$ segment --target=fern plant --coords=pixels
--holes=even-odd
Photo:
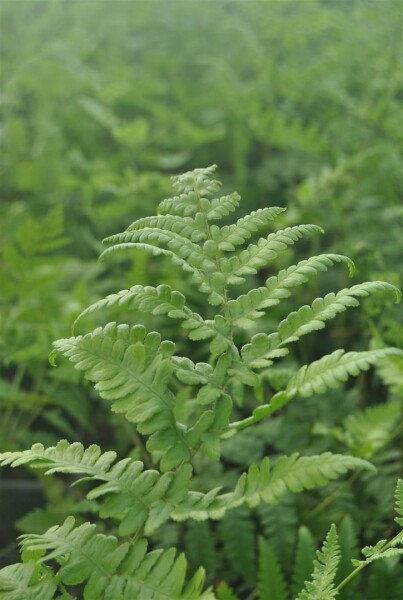
[[[221,519],[230,510],[278,503],[287,492],[295,493],[325,485],[350,470],[372,470],[372,465],[363,458],[327,452],[311,456],[300,456],[297,451],[272,463],[269,457],[249,466],[232,489],[193,490],[192,483],[196,458],[202,455],[213,461],[220,461],[221,442],[277,412],[295,398],[319,394],[340,385],[386,356],[398,355],[401,351],[391,348],[357,352],[339,350],[301,367],[281,390],[273,394],[267,384],[275,361],[289,355],[289,346],[307,334],[325,328],[325,323],[372,293],[392,293],[398,301],[401,296],[395,287],[382,281],[359,284],[315,300],[286,316],[272,332],[246,336],[268,309],[278,305],[309,279],[339,263],[353,270],[353,264],[345,255],[323,254],[302,261],[269,277],[263,286],[245,292],[246,277],[255,275],[304,236],[320,234],[322,228],[311,224],[288,227],[247,243],[259,230],[268,226],[284,209],[274,207],[257,210],[231,224],[217,225],[237,209],[240,199],[237,193],[215,198],[221,184],[213,178],[214,166],[195,170],[173,178],[174,197],[161,202],[158,215],[137,220],[125,232],[109,237],[103,258],[124,250],[138,249],[167,257],[184,270],[217,314],[200,315],[189,306],[183,294],[163,284],[157,287],[137,285],[109,296],[86,309],[77,321],[100,309],[118,305],[176,321],[207,356],[207,362],[198,362],[177,353],[175,344],[140,325],[110,323],[91,332],[55,342],[51,360],[61,353],[93,382],[100,396],[110,403],[112,411],[123,414],[146,441],[147,463],[127,457],[117,461],[116,453],[61,440],[54,448],[35,443],[29,451],[1,453],[0,462],[11,466],[30,465],[49,473],[66,473],[79,476],[74,483],[93,482],[87,496],[104,523],[102,532],[89,522],[76,526],[72,517],[41,535],[22,536],[22,563],[0,571],[0,589],[5,600],[35,597],[73,599],[76,592],[69,586],[79,586],[85,600],[127,598],[214,598],[212,590],[204,591],[204,572],[202,568],[185,584],[186,559],[172,550],[147,549],[147,539],[166,521]],[[178,401],[180,385],[188,389],[186,402]]]
[[[333,523],[328,533],[321,549],[315,553],[315,546],[313,538],[308,528],[304,526],[299,527],[296,550],[292,566],[291,586],[287,582],[287,578],[269,542],[263,537],[259,538],[256,566],[258,580],[254,596],[259,600],[329,600],[343,597],[342,592],[347,584],[357,583],[360,572],[367,566],[377,561],[397,558],[403,554],[403,518],[403,480],[398,480],[395,492],[395,510],[397,514],[395,522],[400,528],[391,540],[379,540],[376,545],[363,548],[364,561],[353,557],[358,555],[357,541],[352,522],[349,518],[343,520],[338,531]],[[228,584],[223,582],[217,588],[217,600],[236,600],[240,598]],[[399,598],[403,588],[401,578],[401,569],[395,563],[390,570],[396,574],[391,586],[393,597]],[[366,591],[372,596],[371,584]],[[383,593],[378,598],[388,597]],[[346,597],[357,597],[356,590],[354,595]]]

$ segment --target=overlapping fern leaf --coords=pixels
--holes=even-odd
[[[99,504],[99,514],[102,519],[112,518],[119,523],[118,532],[123,536],[137,534],[142,531],[148,536],[170,518],[179,521],[190,519],[201,520],[222,518],[227,511],[243,505],[256,506],[262,503],[275,504],[289,491],[296,493],[323,485],[352,469],[374,469],[367,461],[349,456],[326,453],[318,456],[300,457],[297,453],[279,459],[271,470],[269,458],[264,459],[259,466],[252,465],[246,473],[242,474],[232,492],[222,493],[219,486],[205,493],[190,490],[192,470],[189,464],[183,464],[179,469],[161,474],[155,469],[145,469],[142,462],[127,458],[116,462],[116,454],[111,451],[102,453],[99,446],[93,445],[85,449],[79,442],[70,444],[63,439],[54,447],[45,448],[42,444],[34,444],[30,450],[0,453],[0,464],[15,467],[27,464],[48,474],[58,473],[79,475],[74,484],[87,481],[98,484],[87,493],[87,499],[96,499]]]
[[[24,555],[27,561],[32,556],[42,555],[40,563],[56,559],[59,565],[57,572],[58,582],[68,586],[84,584],[83,600],[115,600],[119,598],[123,600],[157,600],[161,598],[172,599],[207,600],[215,597],[208,591],[203,592],[205,578],[203,568],[199,570],[190,581],[186,584],[186,560],[183,554],[176,556],[175,549],[147,551],[147,542],[144,538],[134,542],[118,543],[118,539],[114,536],[97,533],[95,524],[85,523],[77,527],[73,517],[68,517],[61,526],[54,526],[42,535],[32,534],[21,536]]]
[[[220,312],[212,319],[206,319],[186,306],[185,296],[167,286],[137,286],[109,296],[86,309],[79,319],[92,312],[116,304],[179,320],[192,340],[210,340],[211,363],[195,364],[186,357],[172,357],[171,363],[177,377],[185,384],[197,386],[195,393],[199,404],[214,406],[216,402],[225,406],[223,412],[230,412],[231,400],[225,387],[232,381],[256,388],[262,384],[260,369],[268,367],[289,352],[288,346],[303,336],[323,328],[326,322],[348,308],[358,306],[360,299],[374,293],[392,293],[399,300],[401,295],[395,287],[385,282],[366,282],[319,298],[291,313],[279,323],[277,330],[269,334],[259,333],[240,348],[237,344],[237,327],[248,328],[269,308],[289,297],[294,288],[307,282],[310,277],[326,270],[338,263],[346,263],[351,275],[355,267],[349,258],[336,254],[324,254],[304,260],[267,279],[265,286],[231,299],[230,288],[269,264],[281,253],[306,234],[318,232],[320,228],[312,224],[294,226],[262,237],[242,249],[243,244],[284,210],[275,206],[255,211],[232,224],[220,226],[214,223],[226,217],[237,208],[240,199],[237,194],[210,199],[219,190],[219,182],[211,179],[215,169],[214,165],[205,169],[198,169],[173,178],[173,186],[179,195],[160,203],[160,215],[136,220],[126,231],[106,239],[111,246],[106,252],[147,245],[153,253],[166,252],[192,274],[200,290],[208,295],[209,302],[220,307]],[[269,405],[259,406],[253,416],[236,427],[242,428],[278,409],[295,396],[322,392],[344,382],[349,375],[356,375],[385,356],[402,352],[389,349],[363,353],[346,353],[341,350],[302,369]],[[169,451],[168,466],[174,466],[189,457],[203,443],[211,457],[219,456],[219,441],[216,434],[217,423],[210,423],[211,415],[201,414],[198,423],[190,423],[192,448],[186,441],[186,430],[170,421],[170,437],[176,439]],[[224,375],[217,372],[222,355],[226,355]],[[225,433],[226,417],[219,422],[220,432]],[[58,349],[65,350],[59,342]]]

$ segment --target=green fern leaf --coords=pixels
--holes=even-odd
[[[208,521],[203,523],[192,521],[188,523],[186,533],[184,539],[185,544],[184,549],[187,559],[192,568],[203,566],[211,578],[217,570],[219,564],[218,557],[215,546],[216,542],[215,536]]]
[[[330,293],[323,298],[316,298],[311,306],[306,305],[301,307],[298,311],[292,312],[279,324],[277,332],[268,335],[258,334],[252,338],[250,344],[245,345],[241,350],[243,359],[247,365],[253,368],[267,367],[272,364],[271,359],[280,356],[284,356],[288,351],[281,347],[287,344],[297,341],[302,336],[325,327],[325,322],[350,307],[358,306],[359,302],[356,297],[367,296],[374,291],[393,291],[398,302],[400,292],[396,287],[388,283],[376,281],[357,285],[351,288],[342,290],[336,294]]]
[[[270,540],[270,546],[275,553],[284,571],[288,573],[289,567],[292,563],[295,543],[295,533],[298,526],[299,517],[297,513],[296,502],[296,497],[291,494],[286,494],[278,504],[260,504],[257,508],[256,512],[259,518],[259,529],[267,540]]]
[[[240,477],[233,492],[220,494],[220,488],[215,488],[206,494],[190,491],[186,497],[172,510],[171,516],[174,520],[181,521],[191,518],[196,520],[221,519],[229,509],[233,509],[245,504],[251,507],[257,506],[261,503],[276,504],[288,492],[298,493],[304,490],[325,485],[331,480],[339,477],[351,469],[364,470],[374,470],[373,466],[366,461],[352,456],[333,454],[327,452],[317,456],[300,457],[298,453],[281,457],[271,471],[269,461],[267,457],[258,465],[251,465],[247,473],[243,473]]]
[[[307,366],[302,367],[293,377],[288,384],[286,391],[287,398],[292,398],[297,394],[303,397],[308,397],[315,393],[319,394],[324,392],[328,389],[337,387],[347,380],[349,376],[356,376],[362,371],[368,370],[370,366],[386,356],[397,355],[403,355],[401,350],[393,348],[387,348],[376,350],[357,352],[346,352],[340,349],[335,351],[331,354],[323,357]]]
[[[204,220],[201,220],[196,214],[196,218],[184,217],[179,217],[171,215],[158,215],[139,219],[132,223],[127,229],[127,231],[137,230],[152,229],[170,231],[189,239],[193,242],[196,243],[206,240],[206,234],[204,230]]]
[[[225,557],[228,562],[231,569],[236,575],[241,575],[247,585],[252,586],[255,582],[255,565],[256,559],[254,525],[251,513],[245,507],[241,507],[236,510],[229,512],[219,524],[219,530],[220,536],[223,542]]]
[[[168,213],[172,215],[184,216],[186,218],[195,216],[200,209],[197,205],[198,196],[196,192],[189,187],[189,191],[181,193],[177,196],[163,200],[159,205],[158,209],[160,213],[164,214]]]
[[[259,541],[258,581],[257,590],[259,600],[288,600],[288,596],[285,578],[277,558],[269,544],[260,536]]]
[[[338,436],[354,454],[365,458],[369,458],[387,444],[390,439],[390,435],[396,426],[401,416],[402,408],[400,402],[391,402],[389,403],[384,403],[350,415],[343,421],[344,431],[340,431]]]
[[[22,564],[14,564],[6,567],[0,570],[0,596],[2,600],[53,600],[57,589],[57,584],[49,572],[42,568],[38,574],[38,568],[33,561]]]
[[[116,294],[111,294],[89,306],[77,318],[73,327],[85,316],[94,312],[117,305],[130,309],[134,308],[146,313],[150,313],[154,315],[165,314],[171,318],[176,319],[192,319],[193,315],[192,311],[185,306],[185,297],[179,292],[173,290],[167,285],[160,285],[156,287],[136,285],[129,289],[120,291]]]
[[[235,246],[243,244],[248,239],[260,228],[264,226],[286,209],[274,206],[254,211],[244,217],[239,219],[235,224],[218,228],[212,225],[211,230],[212,239],[218,244],[218,250],[229,251],[235,251]]]
[[[147,228],[138,230],[131,230],[111,236],[105,239],[103,243],[113,244],[117,251],[121,245],[124,249],[133,244],[138,244],[161,243],[166,246],[168,250],[172,252],[180,259],[186,262],[192,269],[201,269],[206,272],[213,272],[215,269],[215,264],[204,255],[201,247],[182,235],[173,231],[155,228]],[[108,251],[106,249],[104,256]]]
[[[162,341],[158,333],[145,334],[144,326],[132,327],[110,323],[104,328],[99,328],[90,334],[57,341],[54,345],[55,349],[69,359],[77,369],[84,371],[87,378],[96,383],[95,387],[103,398],[112,402],[112,408],[115,412],[124,413],[127,419],[137,425],[139,432],[150,437],[146,445],[151,451],[162,448],[166,451],[161,462],[161,468],[166,471],[190,458],[190,449],[186,441],[183,429],[176,422],[174,414],[175,398],[168,386],[173,374],[174,369],[171,358],[174,348],[172,342]]]
[[[357,534],[353,519],[347,514],[343,519],[339,527],[339,542],[341,554],[341,558],[337,573],[337,579],[341,581],[348,577],[351,572],[351,561],[359,554]],[[359,576],[356,576],[349,584],[349,588],[358,586],[360,580]],[[341,593],[341,597],[343,597],[343,590]]]
[[[345,311],[349,307],[354,307],[360,305],[356,297],[368,296],[372,291],[393,291],[398,300],[400,292],[395,286],[384,282],[377,281],[360,284],[348,289],[343,289],[336,294],[332,293],[327,294],[324,298],[316,298],[310,307],[306,305],[291,314],[279,324],[278,331],[282,345],[296,341],[302,336],[325,327],[324,322],[335,317],[338,314]]]
[[[252,465],[249,469],[248,473],[241,476],[234,494],[235,499],[241,493],[250,506],[257,506],[260,502],[277,503],[283,495],[289,491],[296,493],[316,487],[326,485],[329,481],[338,477],[351,469],[375,470],[373,466],[365,460],[346,455],[331,454],[329,451],[320,455],[300,457],[298,453],[281,457],[276,463],[271,472],[268,458],[263,459],[260,466]]]
[[[321,551],[318,551],[311,582],[307,582],[303,591],[298,595],[296,600],[331,600],[337,597],[337,592],[334,586],[334,581],[340,558],[340,552],[336,527],[333,524],[327,536]]]
[[[298,531],[298,535],[296,551],[292,574],[292,597],[295,598],[302,589],[305,583],[311,575],[312,565],[315,558],[315,544],[311,533],[306,526],[302,525]]]
[[[347,264],[351,275],[355,267],[349,258],[342,255],[332,254],[322,254],[302,261],[295,265],[281,271],[277,276],[273,276],[266,280],[265,286],[251,290],[246,294],[239,296],[236,300],[231,300],[228,304],[233,321],[235,325],[242,326],[243,321],[257,318],[263,315],[262,309],[271,307],[276,305],[283,299],[289,297],[293,288],[306,283],[311,276],[315,275],[319,272],[327,271],[333,264],[343,262]]]
[[[220,266],[223,273],[228,275],[228,283],[238,283],[243,280],[242,276],[256,274],[258,270],[266,266],[269,262],[273,260],[289,245],[293,244],[307,234],[315,232],[322,232],[323,230],[316,225],[306,224],[287,228],[271,234],[265,238],[260,238],[255,244],[251,244],[237,256],[234,256],[229,259],[225,258],[220,259]]]
[[[34,444],[30,450],[18,452],[7,452],[0,455],[0,464],[14,467],[26,464],[38,469],[44,470],[47,475],[59,473],[79,474],[83,476],[74,482],[74,486],[83,481],[97,481],[102,483],[86,494],[88,499],[107,498],[102,501],[98,512],[101,518],[112,518],[119,521],[119,535],[133,535],[144,529],[145,535],[150,535],[168,519],[172,510],[187,494],[192,471],[190,465],[183,465],[178,471],[161,474],[154,470],[144,470],[143,462],[126,459],[116,462],[116,452],[102,452],[98,446],[92,445],[86,449],[78,442],[71,444],[63,439],[54,447],[45,448],[40,444]]]
[[[140,540],[134,544],[126,543],[119,545],[115,537],[97,533],[95,526],[87,522],[76,528],[73,517],[68,517],[63,525],[53,527],[41,535],[21,535],[23,549],[27,556],[33,552],[42,551],[45,555],[40,562],[56,559],[60,566],[58,573],[59,580],[66,585],[85,584],[84,595],[85,600],[96,600],[100,597],[107,599],[118,598],[125,600],[143,597],[153,598],[163,597],[168,599],[203,598],[204,572],[200,570],[185,588],[186,560],[183,554],[176,558],[174,549],[164,551],[158,550],[147,553],[147,541]],[[193,595],[189,596],[189,589]]]
[[[235,192],[235,193],[212,200],[210,209],[207,211],[206,216],[209,221],[214,220],[220,220],[227,216],[238,208],[240,200],[239,194]]]
[[[394,546],[396,545],[390,546],[386,540],[381,540],[374,546],[368,546],[363,548],[362,552],[366,558],[361,561],[356,559],[352,560],[353,566],[358,567],[358,566],[367,565],[377,560],[381,559],[385,559],[395,557],[403,555],[403,548],[398,548]],[[399,543],[403,543],[403,534],[397,542],[396,540],[395,544]]]
[[[192,273],[192,279],[196,284],[200,284],[204,282],[205,278],[200,270],[196,269],[190,265],[187,261],[180,257],[170,250],[149,244],[143,243],[120,243],[120,244],[112,246],[103,251],[99,258],[102,260],[107,256],[114,253],[126,250],[135,249],[141,250],[149,252],[155,256],[164,255],[169,257],[173,263],[181,267],[185,272]]]
[[[178,195],[172,198],[168,198],[161,202],[158,208],[161,213],[169,213],[172,215],[193,216],[200,212],[205,214],[211,209],[212,203],[206,197],[215,193],[221,188],[221,184],[218,180],[210,179],[217,167],[215,164],[209,167],[196,169],[177,176],[172,177],[172,187]]]
[[[196,340],[214,338],[214,345],[218,349],[217,354],[223,352],[230,344],[230,326],[221,315],[216,315],[215,320],[205,320],[197,313],[185,306],[185,297],[180,292],[172,290],[169,285],[160,285],[156,287],[136,285],[127,290],[123,290],[116,294],[111,294],[91,305],[80,314],[74,323],[73,328],[86,316],[96,311],[118,305],[130,309],[134,308],[142,312],[157,315],[164,314],[173,319],[182,320],[182,327],[187,330],[189,339]]]
[[[399,479],[397,483],[395,494],[396,503],[395,507],[395,511],[396,511],[398,515],[399,516],[395,518],[396,523],[403,527],[403,480]]]

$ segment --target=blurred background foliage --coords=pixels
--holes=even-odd
[[[201,312],[201,298],[169,263],[140,254],[105,265],[96,262],[102,238],[125,228],[137,218],[154,213],[158,202],[171,193],[169,175],[216,162],[226,190],[241,192],[243,213],[270,205],[288,206],[280,225],[314,222],[327,230],[325,235],[290,252],[288,265],[315,253],[330,251],[348,254],[357,264],[356,280],[384,279],[402,287],[402,232],[403,216],[401,162],[402,136],[402,3],[398,0],[135,0],[1,0],[1,185],[0,292],[0,443],[2,450],[26,447],[35,441],[51,444],[61,436],[141,455],[141,438],[108,411],[67,363],[54,370],[46,362],[52,339],[68,336],[73,319],[89,302],[130,285],[167,283],[184,292]],[[226,572],[228,582],[242,592],[256,585],[257,533],[262,532],[289,577],[301,525],[309,527],[316,542],[333,522],[355,521],[344,526],[346,539],[367,543],[387,533],[392,516],[394,482],[402,467],[401,411],[403,392],[402,361],[390,359],[346,390],[291,406],[286,413],[228,442],[224,465],[200,465],[200,489],[233,482],[240,470],[266,453],[315,452],[329,449],[352,452],[375,461],[380,472],[291,499],[274,510],[271,506],[255,515],[232,513],[219,527],[166,525],[157,542],[185,547],[193,564],[204,563],[215,582]],[[359,349],[387,344],[403,347],[402,312],[382,300],[364,302],[364,309],[339,318],[328,333],[298,344],[289,369],[339,347]],[[88,509],[63,496],[63,487],[56,479],[43,491],[50,504],[18,522],[20,530],[31,531],[60,521],[67,511]],[[348,274],[337,268],[314,284],[298,304],[348,284]],[[376,598],[399,567],[391,563],[376,568],[366,583],[368,598]],[[234,532],[245,537],[238,549],[251,548],[248,558],[224,554]],[[198,359],[197,350],[178,339],[180,352]],[[272,371],[272,389],[280,389],[285,374]],[[387,599],[401,598],[402,589],[389,587]],[[177,330],[165,328],[167,338],[176,339]],[[259,322],[263,330],[270,330],[269,318]],[[340,597],[354,598],[354,590]]]

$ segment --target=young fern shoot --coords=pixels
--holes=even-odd
[[[174,341],[164,340],[158,332],[147,332],[144,326],[110,323],[89,333],[55,341],[52,361],[57,353],[64,355],[93,382],[100,396],[110,403],[112,411],[123,414],[146,439],[146,447],[156,468],[146,470],[142,462],[128,458],[116,462],[115,453],[64,441],[48,449],[37,443],[27,451],[1,453],[0,463],[15,466],[27,463],[48,473],[74,473],[97,484],[87,495],[97,499],[100,519],[112,519],[118,526],[118,537],[99,534],[89,522],[76,528],[72,519],[40,536],[24,536],[24,566],[13,566],[13,574],[28,586],[48,585],[50,599],[66,585],[82,584],[85,600],[116,597],[125,598],[213,598],[212,591],[203,592],[204,574],[200,569],[189,583],[185,583],[185,558],[172,552],[148,551],[146,538],[168,520],[217,519],[235,507],[277,503],[287,491],[296,493],[325,484],[352,469],[373,469],[370,463],[357,457],[327,453],[301,458],[297,452],[279,459],[272,468],[268,456],[241,475],[233,490],[222,494],[220,488],[198,492],[192,490],[193,458],[202,451],[212,460],[220,460],[220,442],[279,410],[293,399],[326,392],[368,368],[383,357],[401,352],[392,348],[350,353],[340,349],[302,368],[289,380],[288,385],[238,421],[233,415],[234,403],[242,405],[244,387],[257,388],[263,386],[268,368],[288,354],[290,345],[305,335],[323,329],[328,321],[351,307],[359,306],[360,299],[376,293],[390,293],[399,301],[400,293],[393,285],[380,281],[355,285],[298,308],[279,323],[276,332],[254,334],[246,344],[239,342],[268,310],[291,296],[297,287],[309,282],[310,278],[341,263],[353,271],[352,260],[340,254],[319,254],[270,276],[261,287],[238,294],[237,286],[244,285],[248,276],[256,274],[303,237],[322,233],[321,228],[311,223],[289,227],[250,241],[285,209],[274,207],[257,210],[229,225],[219,223],[237,210],[241,198],[237,193],[215,198],[221,184],[213,178],[215,165],[173,177],[175,196],[160,203],[158,215],[136,220],[125,232],[109,237],[102,259],[121,251],[144,250],[156,256],[165,255],[189,275],[191,281],[217,313],[210,319],[187,306],[185,296],[164,283],[156,287],[137,285],[106,297],[87,308],[78,318],[76,323],[95,311],[117,305],[179,322],[190,340],[200,340],[206,348],[206,362],[193,362],[192,357],[177,355]],[[174,391],[181,383],[193,389],[184,423],[176,419],[177,398]],[[42,563],[57,558],[57,573]],[[105,549],[113,554],[114,559],[104,566]],[[144,563],[150,561],[156,566],[144,576]],[[166,574],[172,569],[181,574],[174,580]],[[99,577],[89,563],[99,566]]]

